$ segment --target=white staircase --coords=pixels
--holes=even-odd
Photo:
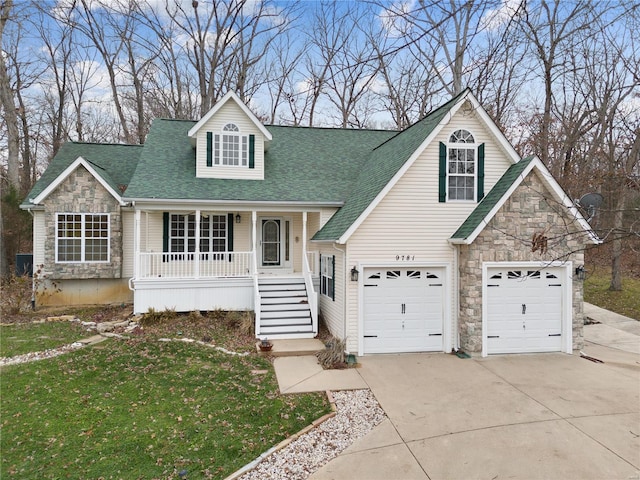
[[[258,338],[266,338],[270,339],[285,338],[289,339],[300,338],[314,338],[312,319],[304,279],[295,277],[266,277],[258,279],[260,302],[260,321]]]

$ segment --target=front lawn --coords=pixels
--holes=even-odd
[[[599,269],[594,272],[589,273],[584,283],[584,297],[585,301],[628,317],[638,320],[640,320],[640,279],[627,276],[623,278],[623,290],[618,292],[609,290],[611,277],[610,272],[605,269]]]
[[[72,322],[62,321],[60,322],[47,322],[38,324],[28,323],[19,323],[0,326],[0,357],[9,357],[23,354],[31,352],[36,352],[69,344],[92,335],[77,322]]]
[[[284,396],[279,394],[273,370],[269,361],[253,353],[247,356],[233,356],[206,346],[178,341],[166,342],[141,336],[128,340],[114,339],[49,360],[3,367],[1,371],[1,478],[145,478],[180,478],[181,474],[190,480],[202,478],[223,478],[282,440],[329,411],[326,396],[319,394]]]

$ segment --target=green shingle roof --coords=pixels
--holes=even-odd
[[[126,193],[127,198],[140,198],[269,202],[274,201],[332,203],[344,201],[366,158],[373,148],[393,136],[395,132],[383,131],[273,126],[267,126],[273,137],[265,154],[264,180],[196,178],[195,153],[187,134],[196,122],[160,119],[156,119],[153,123],[140,159],[139,165]]]
[[[99,144],[79,142],[67,142],[60,149],[44,173],[36,183],[23,202],[24,207],[30,205],[29,200],[35,198],[44,190],[80,156],[89,162],[109,185],[116,191],[121,191],[119,187],[128,185],[137,165],[140,154],[142,150],[142,145]]]
[[[144,146],[81,143],[69,142],[62,147],[46,171],[31,191],[28,198],[35,198],[73,162],[80,156],[93,164],[100,175],[115,189],[127,184],[123,199],[191,200],[204,201],[288,202],[344,205],[315,236],[313,240],[336,240],[346,232],[440,123],[455,104],[466,94],[466,90],[402,132],[395,131],[266,126],[273,137],[265,154],[264,180],[196,178],[195,150],[187,134],[197,121],[158,119],[154,120]]]
[[[466,90],[429,114],[424,118],[377,147],[370,153],[364,166],[360,171],[358,178],[349,195],[344,205],[311,240],[338,240],[360,216],[370,204],[439,124],[450,110],[466,92]]]
[[[507,170],[490,191],[477,206],[455,233],[451,237],[452,240],[465,240],[471,235],[492,210],[500,201],[523,172],[535,156],[525,158],[514,164]]]

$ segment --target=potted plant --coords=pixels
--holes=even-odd
[[[261,351],[266,352],[271,351],[273,347],[273,343],[268,340],[267,338],[263,338],[258,345],[259,345],[260,352]]]

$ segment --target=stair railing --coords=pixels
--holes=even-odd
[[[311,270],[309,266],[307,255],[303,255],[303,276],[307,293],[308,305],[310,310],[312,321],[312,328],[314,335],[318,333],[318,295],[313,286],[313,282]]]
[[[261,299],[259,288],[258,274],[257,261],[257,257],[255,248],[253,252],[252,265],[252,273],[254,289],[254,303],[255,325],[255,337],[259,339],[260,331],[260,321]]]

